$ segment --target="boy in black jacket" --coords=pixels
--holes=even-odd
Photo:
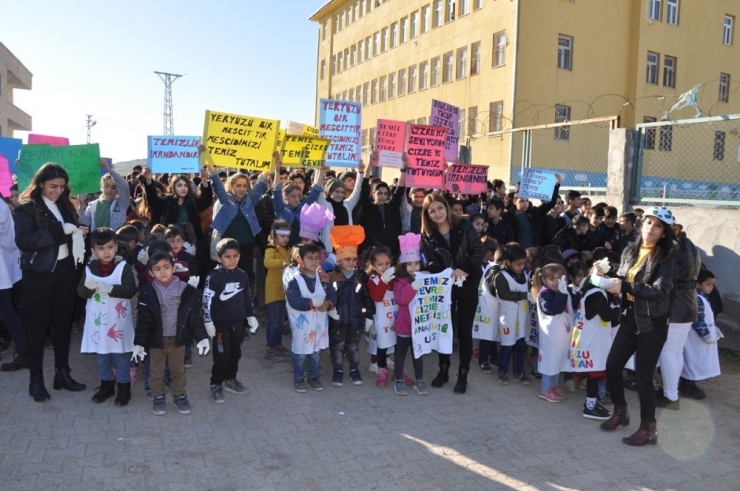
[[[235,239],[223,239],[218,242],[216,249],[219,265],[207,276],[203,294],[203,306],[206,330],[210,338],[216,337],[216,345],[213,351],[213,364],[210,385],[212,396],[215,403],[221,403],[225,400],[223,390],[238,394],[247,394],[249,391],[236,377],[241,356],[241,344],[245,336],[245,324],[249,324],[251,333],[255,333],[259,326],[254,311],[250,288],[250,281],[247,273],[238,267],[240,256],[240,245]]]
[[[184,363],[185,345],[195,337],[198,341],[197,346],[202,357],[211,349],[201,312],[199,295],[196,289],[174,276],[174,261],[170,255],[165,253],[155,253],[149,258],[148,269],[155,282],[144,286],[140,290],[137,325],[135,331],[133,359],[144,360],[147,348],[150,354],[151,382],[154,397],[153,402],[153,414],[158,415],[166,414],[166,402],[164,392],[164,381],[165,367],[169,366],[173,382],[173,402],[181,414],[189,414],[191,410],[185,389],[186,380]]]

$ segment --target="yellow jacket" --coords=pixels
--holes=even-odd
[[[265,286],[265,304],[285,300],[285,294],[282,283],[282,276],[285,263],[290,257],[290,249],[278,246],[268,246],[265,251],[264,258],[264,265],[267,270]]]

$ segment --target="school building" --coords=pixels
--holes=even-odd
[[[0,136],[13,137],[13,131],[32,131],[32,117],[13,104],[13,89],[31,90],[32,84],[32,74],[15,56],[4,44],[0,43]]]

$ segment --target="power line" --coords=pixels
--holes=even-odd
[[[164,109],[163,116],[164,120],[163,125],[163,135],[174,135],[173,113],[172,92],[172,83],[178,78],[182,77],[184,75],[155,71],[154,73],[158,75],[165,85],[164,104]]]

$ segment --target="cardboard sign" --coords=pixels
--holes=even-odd
[[[445,149],[444,145],[447,134],[447,129],[441,127],[421,125],[410,125],[407,138],[406,152],[408,157],[409,167],[406,173],[406,187],[415,187],[442,189],[445,184],[445,160],[444,155]]]
[[[9,169],[12,174],[17,174],[15,162],[18,158],[24,142],[20,139],[4,137],[0,137],[0,155],[7,159]]]
[[[406,133],[406,122],[379,119],[377,122],[377,127],[375,145],[375,151],[378,152],[378,167],[403,168],[403,163],[402,157],[405,145]]]
[[[360,137],[361,133],[361,103],[324,99],[320,99],[320,119],[319,132],[321,137],[332,140],[326,155],[326,166],[358,168],[361,157]]]
[[[524,168],[519,188],[518,195],[521,198],[536,199],[549,202],[552,198],[556,182],[556,175],[555,173],[533,168]]]
[[[451,307],[451,297],[453,281],[451,277],[452,269],[448,268],[437,274],[415,273],[415,280],[423,279],[424,285],[418,291],[409,307],[412,319],[412,338],[415,359],[434,350],[443,354],[452,354],[453,331]]]
[[[28,144],[47,144],[53,146],[69,146],[69,139],[64,137],[60,137],[43,135],[33,134],[28,134]]]
[[[312,136],[319,137],[319,130],[317,127],[296,122],[288,120],[287,123],[287,132],[296,135],[308,136]]]
[[[100,170],[99,163],[100,155],[99,144],[92,144],[54,147],[49,145],[24,145],[21,151],[18,166],[18,179],[19,191],[27,188],[36,172],[45,164],[50,162],[58,164],[66,170],[69,176],[69,186],[73,195],[88,193],[95,193],[100,191]]]
[[[326,153],[331,142],[327,139],[309,136],[295,135],[288,133],[285,134],[281,150],[282,163],[285,165],[307,168],[320,168],[324,166],[326,162]]]
[[[7,158],[1,155],[0,156],[0,194],[4,198],[10,198],[10,187],[14,184],[13,181],[9,166],[9,162]]]
[[[279,127],[279,121],[248,116],[238,115],[207,110],[205,117],[203,143],[209,152],[205,156],[213,166],[266,171],[270,170],[272,166],[272,154],[275,150]]]
[[[174,136],[166,135],[164,136],[148,136],[147,166],[154,172],[159,173],[196,173],[200,171],[198,146],[200,145],[200,136]]]
[[[459,116],[459,108],[441,101],[432,100],[432,106],[431,115],[429,123],[433,126],[440,126],[448,129],[447,136],[445,142],[445,161],[454,162],[458,157],[458,152],[459,136],[458,132]]]
[[[478,194],[487,192],[487,182],[488,166],[464,165],[451,165],[447,170],[446,177],[446,190],[454,193],[469,194]]]

